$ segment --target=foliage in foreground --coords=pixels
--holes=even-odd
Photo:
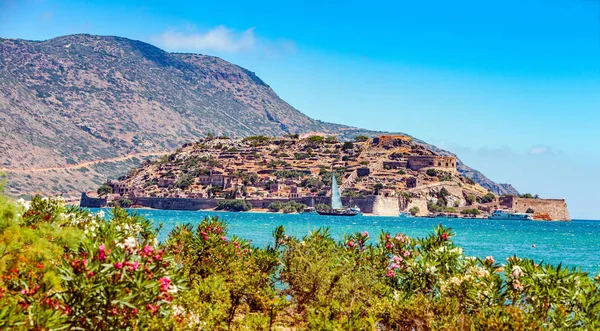
[[[400,234],[379,233],[375,239],[367,232],[351,234],[338,241],[325,229],[318,229],[301,238],[289,237],[281,226],[274,230],[274,245],[258,249],[242,238],[228,235],[226,223],[217,218],[207,218],[195,225],[178,225],[161,244],[156,239],[159,232],[149,221],[116,208],[106,217],[64,205],[60,199],[35,198],[31,204],[18,204],[0,195],[0,329],[49,329],[212,330],[291,330],[459,330],[472,329],[505,330],[537,329],[588,330],[600,328],[600,284],[585,273],[560,266],[539,265],[530,260],[511,257],[502,265],[490,257],[483,259],[468,257],[453,242],[451,229],[438,226],[428,237],[416,239]]]

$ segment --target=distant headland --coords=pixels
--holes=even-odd
[[[498,209],[530,214],[534,220],[571,220],[565,200],[543,199],[527,195],[521,197],[512,195],[497,196],[470,179],[459,174],[456,157],[440,155],[404,135],[381,135],[373,138],[358,136],[352,141],[339,141],[335,136],[315,135],[287,135],[279,138],[256,136],[239,139],[209,136],[194,143],[188,143],[178,150],[155,161],[146,161],[117,180],[109,180],[94,192],[82,193],[82,207],[125,206],[191,210],[210,209],[224,209],[247,210],[251,208],[289,212],[301,211],[306,208],[330,203],[331,168],[335,171],[344,204],[358,205],[365,214],[396,216],[403,212],[416,216],[483,217]]]

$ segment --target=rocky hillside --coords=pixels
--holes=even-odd
[[[9,193],[16,195],[38,191],[45,193],[84,191],[107,177],[117,177],[124,167],[118,161],[102,170],[95,165],[72,173],[61,168],[70,165],[139,153],[171,151],[189,141],[195,141],[209,133],[234,137],[242,137],[261,134],[275,136],[291,133],[321,132],[327,134],[339,134],[342,139],[362,134],[376,134],[366,130],[322,122],[309,118],[285,102],[264,82],[252,72],[218,58],[204,55],[168,53],[149,44],[124,38],[84,35],[72,35],[39,42],[8,39],[0,39],[0,132],[0,169],[10,173]],[[503,187],[491,182],[488,188],[497,193],[503,193]],[[15,172],[10,169],[34,169],[29,173]],[[469,168],[477,180],[486,177]],[[49,171],[35,171],[40,168],[56,168]],[[62,179],[69,179],[69,185],[62,185]]]
[[[294,137],[274,138],[255,136],[241,139],[219,138],[208,138],[187,144],[173,153],[153,162],[146,162],[115,181],[106,182],[96,193],[108,196],[109,203],[129,198],[133,200],[140,198],[224,198],[267,199],[312,198],[317,200],[330,194],[332,167],[335,171],[342,197],[361,198],[376,195],[422,201],[422,215],[429,212],[452,211],[475,207],[476,203],[491,199],[488,190],[456,172],[456,158],[438,155],[406,136],[384,135],[369,139],[363,138],[353,141],[340,142],[333,136],[312,135],[304,138]]]

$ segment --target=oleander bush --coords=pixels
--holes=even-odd
[[[63,200],[35,197],[30,203],[14,201],[0,194],[0,329],[15,330],[420,330],[600,330],[600,279],[579,270],[544,264],[514,256],[501,263],[490,256],[484,259],[466,256],[452,241],[454,234],[451,229],[439,226],[423,239],[383,232],[375,235],[365,232],[350,234],[337,240],[326,228],[318,229],[300,238],[287,235],[283,226],[273,231],[273,245],[257,248],[247,240],[228,234],[227,223],[219,218],[207,218],[196,224],[181,224],[158,241],[159,229],[146,219],[116,207],[106,215],[66,206]]]

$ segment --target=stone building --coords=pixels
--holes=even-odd
[[[535,214],[542,213],[546,213],[554,220],[570,221],[571,219],[565,199],[537,199],[521,198],[514,196],[502,196],[499,200],[500,207],[501,206],[519,213],[525,213],[528,209],[532,209]]]
[[[106,184],[112,188],[112,193],[114,194],[121,195],[121,196],[126,194],[129,193],[130,189],[125,183],[116,181],[118,182],[109,182]]]
[[[447,171],[454,173],[456,172],[456,158],[452,156],[423,155],[413,155],[407,157],[407,167],[412,170],[417,171],[424,169],[432,168],[440,170]]]
[[[416,177],[408,177],[406,180],[406,187],[409,188],[415,188],[419,185],[418,178]]]

